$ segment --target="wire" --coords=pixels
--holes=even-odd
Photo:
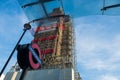
[[[61,6],[64,13],[65,14],[63,3],[63,1],[61,0],[57,0],[60,1]]]
[[[105,6],[106,1],[104,0],[103,1],[103,9]],[[104,15],[104,9],[102,12],[102,15]]]

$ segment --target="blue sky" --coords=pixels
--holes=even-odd
[[[83,15],[87,15],[90,13],[86,14],[85,13],[89,12],[89,8],[91,12],[91,9],[84,5],[87,0],[84,1],[83,2],[81,1],[75,2],[73,3],[75,4],[70,6],[74,7],[74,11],[67,9],[68,8],[70,4],[69,5],[66,1],[64,4],[66,4],[66,9],[65,7],[66,12],[67,10],[69,11],[65,13],[69,13],[71,12],[74,16],[74,23],[76,39],[76,44],[77,62],[78,70],[80,73],[83,80],[120,80],[120,72],[119,68],[120,66],[120,35],[120,16],[113,16],[115,15],[109,16],[92,15],[90,16],[81,16]],[[18,4],[16,0],[12,0],[4,1],[6,0],[1,0],[0,3],[0,49],[0,69],[2,69],[3,65],[10,54],[15,45],[23,31],[23,27],[24,23],[28,22],[27,18],[20,6]],[[27,33],[24,37],[21,43],[29,43],[33,38],[29,32],[27,32]],[[16,51],[15,54],[9,64],[5,72],[6,73],[11,67],[11,66],[15,64],[16,60]],[[83,5],[84,9],[83,12],[79,12],[83,9],[81,9],[81,5]],[[96,14],[96,11],[93,10],[91,14]],[[91,2],[89,3],[93,6],[92,4],[96,4]],[[114,0],[117,2],[117,1],[120,2],[118,0]],[[99,14],[101,13],[98,9]],[[98,5],[99,7],[102,5]],[[94,8],[95,10],[98,8]],[[72,0],[71,0],[71,4],[72,2]],[[118,11],[118,9],[115,10]],[[84,10],[87,9],[86,11]]]
[[[77,55],[78,65],[78,69],[81,74],[81,75],[84,79],[85,80],[118,80],[120,79],[119,74],[120,76],[119,66],[120,68],[120,62],[119,64],[120,58],[119,60],[120,54],[120,31],[119,33],[120,27],[119,28],[120,23],[118,22],[120,19],[120,17],[108,16],[86,16],[88,17],[84,17],[75,19],[76,29],[76,46],[78,57]]]

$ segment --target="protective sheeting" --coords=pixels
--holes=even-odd
[[[40,3],[29,6],[27,6],[23,8],[30,21],[36,19],[43,17],[47,16],[46,15],[45,11],[43,7],[44,6],[40,4],[43,3],[48,14],[51,13],[54,8],[58,8],[60,6],[62,7],[63,4],[64,11],[65,13],[70,15],[74,17],[86,16],[93,15],[100,15],[104,13],[104,14],[109,15],[120,15],[120,6],[116,7],[112,7],[106,10],[102,11],[101,8],[102,10],[104,6],[105,7],[113,5],[120,4],[120,0],[18,0],[18,2],[19,2],[21,6],[23,6],[27,4],[36,2],[40,2]]]

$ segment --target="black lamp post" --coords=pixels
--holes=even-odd
[[[31,25],[27,23],[23,25],[25,26],[24,27],[23,31],[24,31],[21,36],[13,50],[10,55],[8,59],[5,64],[0,73],[0,78],[1,76],[9,62],[13,55],[20,42],[25,34],[27,30],[31,29]]]

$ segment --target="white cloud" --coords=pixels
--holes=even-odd
[[[98,16],[99,17],[95,17],[95,19],[90,17],[80,18],[75,20],[75,27],[76,37],[76,41],[77,57],[79,66],[79,70],[82,75],[82,78],[86,80],[120,80],[120,76],[119,78],[120,72],[119,68],[120,66],[120,31],[119,33],[120,28],[119,27],[120,23],[118,22],[120,19],[120,17],[109,17],[101,18]],[[96,78],[94,78],[95,75]],[[94,76],[92,76],[93,74]]]
[[[111,75],[103,75],[97,80],[119,80],[119,78],[115,76]]]
[[[0,78],[0,80],[4,80],[5,75],[3,73]]]
[[[3,38],[7,36],[7,38],[9,38],[13,37],[13,35],[10,34],[14,34],[15,37],[15,35],[19,34],[20,30],[21,32],[23,28],[23,24],[26,22],[26,18],[23,14],[13,15],[11,18],[11,15],[3,13],[0,13],[0,15],[2,15],[0,19],[0,25],[1,23],[0,30],[1,33],[0,36],[1,37]],[[25,20],[24,21],[24,19],[25,19]],[[9,36],[8,37],[8,35],[9,35]],[[5,38],[5,39],[6,39],[6,38]]]
[[[20,20],[22,24],[24,24],[28,22],[29,22],[28,19],[25,14],[19,14],[21,15],[17,16]]]
[[[102,69],[109,70],[114,68],[118,68],[119,67],[116,67],[120,65],[115,63],[120,61],[120,44],[119,46],[120,42],[119,41],[113,38],[113,40],[105,41],[107,40],[101,39],[96,39],[95,35],[94,37],[92,36],[83,36],[77,39],[81,39],[77,41],[77,49],[78,51],[76,52],[79,52],[78,56],[81,57],[78,61],[84,63],[82,64],[89,68],[95,68],[93,69],[104,70]]]
[[[89,24],[89,19],[87,23],[86,21],[86,24],[83,22],[84,20],[83,18],[82,21],[83,19],[82,23],[77,24],[77,25],[76,28],[76,42],[77,42],[76,46],[79,59],[78,57],[78,63],[85,67],[85,68],[89,70],[94,69],[101,71],[105,70],[108,71],[115,71],[119,69],[120,65],[120,57],[119,59],[120,55],[120,34],[119,32],[117,33],[114,31],[118,29],[118,27],[116,26],[110,26],[109,21],[107,22],[109,23],[103,24],[97,22],[97,20],[94,27],[94,23]],[[82,19],[78,20],[77,20],[78,22],[77,23],[80,21],[81,22],[81,20]],[[108,26],[109,24],[109,28],[107,28]],[[112,22],[110,23],[113,25]]]
[[[10,53],[10,46],[12,49],[16,43],[18,39],[22,32],[23,26],[23,25],[26,21],[27,20],[23,20],[27,18],[23,15],[25,14],[20,14],[14,15],[11,17],[12,16],[6,13],[0,13],[0,15],[2,15],[0,19],[0,40],[1,38],[0,43],[0,51],[3,53],[5,53],[9,51]]]

